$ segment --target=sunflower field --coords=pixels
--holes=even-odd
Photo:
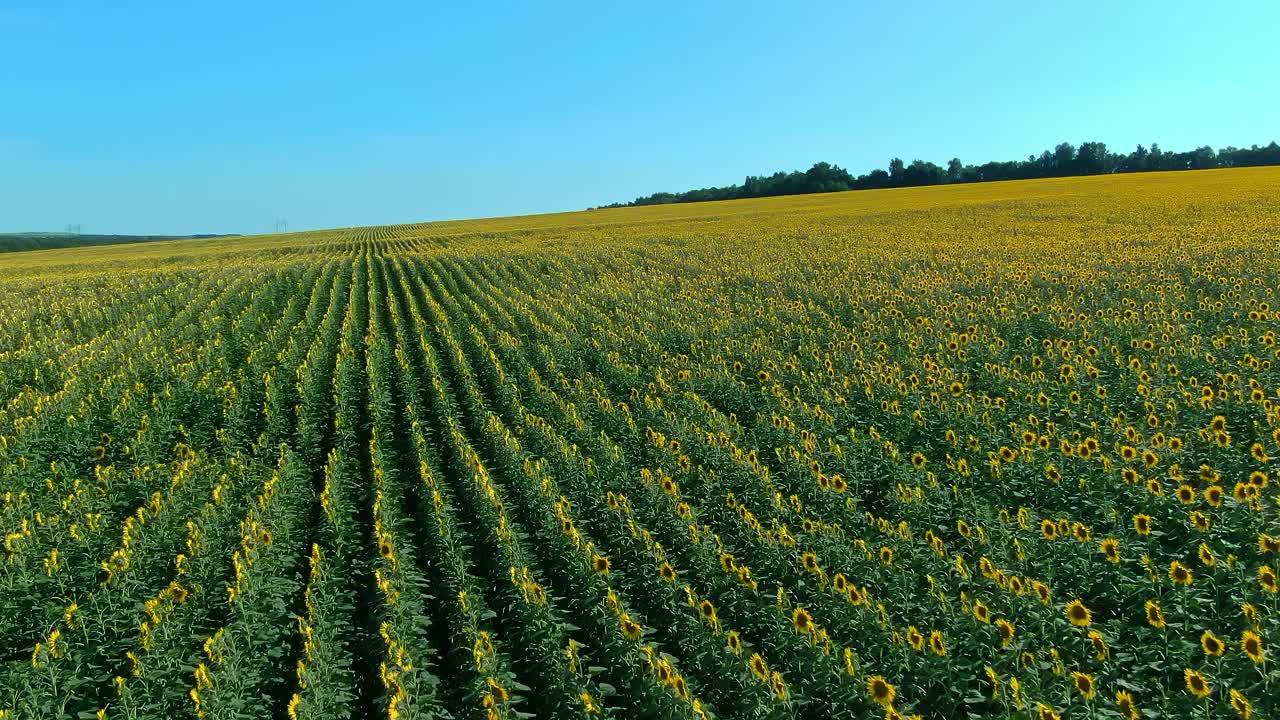
[[[1280,169],[1242,169],[949,186],[21,253],[0,257],[0,533],[0,720],[82,718],[314,719],[717,718],[1280,718],[1280,207]]]

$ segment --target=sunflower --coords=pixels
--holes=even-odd
[[[1051,520],[1045,519],[1041,521],[1040,527],[1042,536],[1047,540],[1055,540],[1057,536],[1057,525]]]
[[[1226,648],[1225,644],[1211,631],[1207,630],[1201,635],[1200,642],[1201,646],[1206,655],[1216,657],[1222,656]]]
[[[770,679],[770,686],[772,691],[777,698],[782,700],[786,700],[788,696],[788,689],[782,676],[778,671],[772,671]]]
[[[867,679],[867,689],[868,693],[874,701],[882,706],[887,707],[891,705],[896,697],[896,688],[881,675],[873,675]]]
[[[1198,557],[1202,565],[1206,567],[1213,567],[1216,565],[1217,561],[1216,557],[1211,548],[1205,543],[1200,543],[1198,550]]]
[[[1265,650],[1261,636],[1257,633],[1251,630],[1247,630],[1243,632],[1241,640],[1241,648],[1244,653],[1253,663],[1258,664],[1262,663],[1265,659]]]
[[[639,640],[642,634],[643,630],[642,626],[633,619],[628,613],[623,613],[619,620],[620,627],[625,637],[633,641]]]
[[[1251,603],[1245,603],[1241,604],[1241,613],[1255,628],[1258,624],[1258,614],[1257,607]]]
[[[1261,586],[1267,591],[1271,593],[1276,593],[1280,588],[1277,583],[1277,579],[1275,571],[1268,565],[1263,565],[1258,568],[1257,575]]]
[[[832,579],[833,588],[839,592],[843,593],[847,592],[848,584],[846,576],[842,573],[837,573]]]
[[[1137,514],[1133,516],[1133,524],[1135,531],[1140,535],[1146,536],[1150,534],[1152,527],[1152,520],[1151,516],[1144,514]]]
[[[1076,691],[1087,701],[1093,700],[1096,695],[1096,684],[1093,676],[1086,673],[1076,671],[1071,674]]]
[[[1007,647],[1012,640],[1016,632],[1013,624],[1004,618],[996,620],[995,625],[1000,638],[1002,647]]]
[[[1107,561],[1117,565],[1120,561],[1120,548],[1119,541],[1114,538],[1105,538],[1100,543],[1100,548]]]
[[[1116,691],[1115,698],[1115,702],[1121,717],[1125,720],[1138,720],[1139,716],[1139,712],[1134,700],[1132,694],[1124,690]]]
[[[796,631],[801,633],[808,634],[814,631],[813,619],[810,613],[803,608],[798,607],[793,611],[792,618],[792,624]]]
[[[714,627],[718,627],[718,617],[716,608],[712,602],[704,599],[699,606],[699,612],[704,620]]]
[[[1232,688],[1229,693],[1230,701],[1232,707],[1237,713],[1242,720],[1251,720],[1253,711],[1252,705],[1244,695],[1239,690]]]
[[[1103,635],[1098,630],[1090,630],[1088,636],[1094,649],[1095,657],[1100,661],[1106,661],[1109,657],[1109,647]]]
[[[912,625],[908,627],[907,636],[907,640],[909,645],[917,652],[922,652],[925,644],[925,637],[916,626]]]
[[[882,563],[887,566],[892,564],[894,557],[894,550],[887,546],[882,546],[879,551],[879,557]]]
[[[978,621],[984,623],[990,623],[990,611],[986,604],[981,601],[976,601],[973,607],[972,614]]]
[[[1061,720],[1061,717],[1055,709],[1048,705],[1042,702],[1037,703],[1036,716],[1036,720]]]
[[[941,656],[945,656],[947,651],[944,637],[940,630],[934,630],[930,632],[929,641],[930,650],[936,655]]]
[[[742,648],[742,641],[737,630],[731,630],[727,635],[726,640],[727,648],[736,655],[740,655]]]
[[[1194,488],[1187,484],[1182,484],[1177,489],[1175,493],[1178,500],[1184,504],[1190,504],[1194,502],[1196,498],[1196,492]]]
[[[660,568],[660,576],[665,582],[674,583],[678,578],[676,571],[668,562],[663,562]]]
[[[1207,503],[1213,507],[1220,507],[1223,501],[1224,491],[1222,487],[1218,485],[1211,485],[1202,492]]]
[[[767,682],[769,678],[769,670],[767,664],[762,656],[758,653],[754,653],[749,660],[748,664],[751,671],[760,681]]]
[[[1258,543],[1259,551],[1264,554],[1269,553],[1280,554],[1280,537],[1269,535],[1261,532],[1258,537]]]
[[[610,561],[607,557],[600,555],[596,555],[592,557],[593,568],[598,574],[607,575],[610,571],[611,565]]]
[[[1200,511],[1196,510],[1191,512],[1189,516],[1190,522],[1193,528],[1200,532],[1208,532],[1211,524],[1209,517]]]
[[[685,678],[681,675],[675,675],[671,682],[672,687],[678,697],[682,700],[688,700],[690,694],[687,685]]]
[[[1187,586],[1191,585],[1194,579],[1191,570],[1177,560],[1173,560],[1170,564],[1168,573],[1171,580],[1176,584]]]
[[[995,669],[988,665],[984,669],[984,675],[990,690],[990,695],[993,700],[1000,697],[1002,687],[1000,677]]]
[[[1032,581],[1032,588],[1035,593],[1042,604],[1047,606],[1052,600],[1051,592],[1048,586],[1038,580]]]
[[[1092,615],[1090,610],[1078,599],[1074,599],[1066,606],[1065,611],[1066,616],[1070,623],[1078,627],[1083,627],[1087,626],[1091,623]]]
[[[802,564],[805,570],[811,573],[816,574],[820,572],[820,567],[816,555],[812,552],[805,552],[802,556]]]
[[[1212,689],[1207,678],[1201,672],[1188,668],[1184,669],[1184,683],[1188,692],[1199,698],[1205,698],[1211,693]]]
[[[1146,600],[1145,607],[1146,619],[1148,624],[1157,629],[1163,629],[1166,625],[1165,617],[1161,607],[1155,600]]]

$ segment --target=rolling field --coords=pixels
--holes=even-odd
[[[0,720],[60,718],[874,718],[1280,718],[1280,594],[1280,293],[1280,168],[1132,175],[876,191],[0,255],[0,533]]]

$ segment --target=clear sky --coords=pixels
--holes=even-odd
[[[1118,150],[1156,141],[1165,149],[1264,143],[1280,137],[1280,2],[1252,2],[828,2],[460,3],[424,2],[114,2],[1,0],[0,5],[0,231],[57,230],[76,222],[88,233],[266,232],[284,217],[292,230],[578,209],[659,191],[741,182],[744,175],[798,169],[824,159],[861,174],[891,158],[977,161],[1020,159],[1063,141],[1099,140]]]

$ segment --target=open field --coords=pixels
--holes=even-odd
[[[1262,168],[959,185],[0,255],[0,532],[0,718],[707,718],[1107,718],[1280,717],[1280,594],[1280,348],[1280,168]]]

